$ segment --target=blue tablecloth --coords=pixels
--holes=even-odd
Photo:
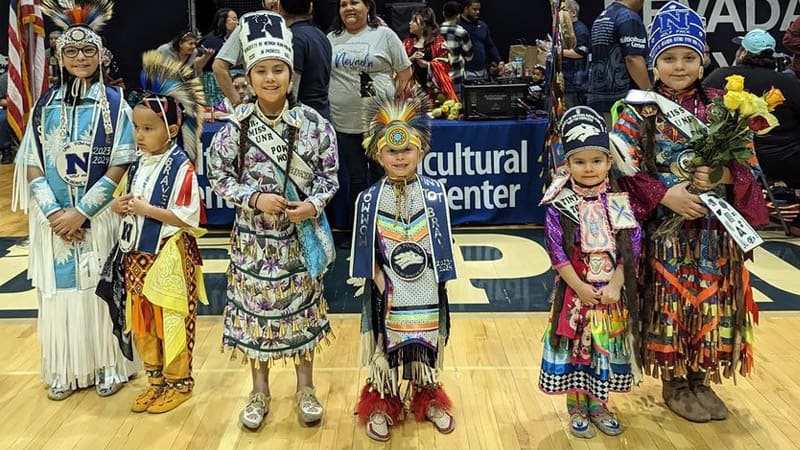
[[[433,120],[431,150],[425,157],[421,165],[421,172],[444,183],[448,194],[453,225],[476,224],[482,225],[543,223],[543,209],[537,206],[542,194],[543,178],[542,150],[547,123],[546,118],[537,120],[472,122]],[[198,172],[201,189],[204,191],[209,225],[227,225],[233,222],[233,211],[227,203],[215,195],[209,185],[204,158]],[[202,139],[205,154],[213,136],[225,122],[205,123]]]

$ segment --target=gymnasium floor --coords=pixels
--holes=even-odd
[[[39,375],[35,293],[26,279],[26,218],[9,212],[10,166],[0,168],[0,211],[0,367],[0,448],[177,448],[286,448],[311,449],[390,448],[412,449],[691,448],[756,448],[783,449],[800,448],[800,419],[795,408],[800,402],[800,357],[796,349],[800,324],[800,241],[786,239],[773,232],[766,232],[767,243],[756,251],[752,271],[757,300],[763,314],[756,335],[756,371],[749,379],[728,380],[716,389],[733,412],[727,421],[700,424],[687,423],[668,412],[661,399],[659,383],[651,378],[628,394],[612,395],[610,405],[627,430],[616,439],[602,435],[587,441],[571,437],[563,397],[548,397],[536,388],[541,356],[541,337],[546,324],[547,294],[553,281],[539,228],[456,230],[459,279],[449,286],[453,315],[452,336],[447,350],[442,380],[455,404],[456,431],[446,436],[436,433],[429,423],[417,423],[411,418],[393,428],[392,442],[382,446],[368,439],[352,413],[366,370],[358,368],[358,306],[345,282],[346,255],[340,255],[326,285],[336,337],[316,361],[315,379],[319,398],[326,407],[326,415],[319,427],[300,426],[293,407],[294,378],[291,366],[272,369],[272,410],[259,432],[244,431],[236,419],[250,389],[249,369],[220,351],[221,323],[217,315],[221,309],[227,256],[225,233],[215,233],[201,240],[211,304],[198,320],[194,364],[197,383],[193,399],[172,412],[161,416],[130,413],[129,406],[146,381],[140,376],[110,399],[100,399],[93,390],[81,391],[61,403],[49,401]]]

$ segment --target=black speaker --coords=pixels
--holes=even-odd
[[[519,105],[519,101],[525,98],[528,91],[528,85],[524,83],[492,84],[464,84],[462,94],[465,120],[487,120],[520,118],[525,116],[526,110]]]
[[[387,2],[385,6],[386,10],[386,21],[390,28],[398,35],[401,40],[409,36],[409,29],[408,24],[414,12],[426,6],[424,1],[418,2]]]

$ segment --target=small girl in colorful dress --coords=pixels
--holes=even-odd
[[[607,435],[619,435],[623,428],[607,407],[610,392],[628,392],[634,380],[631,358],[630,338],[636,331],[636,261],[640,253],[641,231],[631,209],[627,194],[617,192],[608,176],[612,163],[607,128],[601,116],[586,106],[577,106],[566,111],[562,119],[561,133],[569,172],[556,177],[541,202],[547,204],[545,227],[547,248],[553,267],[558,273],[554,289],[550,323],[545,336],[539,387],[546,394],[566,394],[572,435],[588,439],[595,435],[594,425]]]
[[[192,161],[200,146],[198,120],[199,106],[203,101],[202,86],[191,69],[154,51],[143,54],[142,84],[145,92],[133,110],[136,144],[142,156],[128,168],[126,193],[115,199],[112,209],[124,216],[120,233],[119,246],[128,301],[125,307],[125,328],[132,331],[135,347],[145,366],[148,384],[131,406],[133,412],[165,413],[172,410],[191,397],[194,384],[192,367],[197,301],[206,302],[201,269],[202,262],[195,237],[200,218],[200,192]]]

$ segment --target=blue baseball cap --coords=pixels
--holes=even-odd
[[[739,37],[733,38],[732,42],[740,46],[750,53],[757,55],[767,50],[775,51],[776,47],[776,41],[769,33],[761,29],[754,29],[746,34],[744,37]]]

